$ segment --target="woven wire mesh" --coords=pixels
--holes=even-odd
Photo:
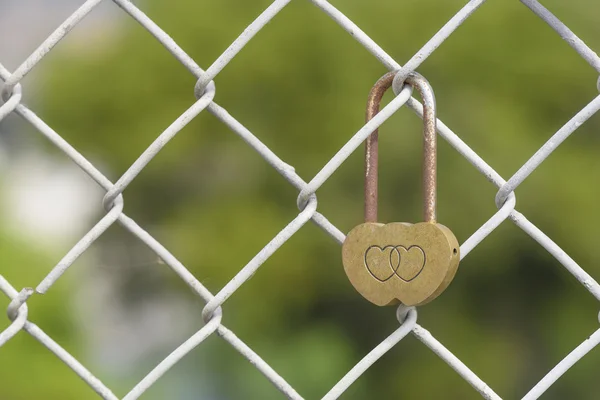
[[[301,395],[275,370],[222,323],[222,306],[261,266],[264,262],[310,220],[341,244],[345,235],[317,210],[317,191],[372,132],[404,105],[410,108],[422,118],[423,106],[412,96],[412,89],[402,84],[408,73],[415,70],[462,24],[483,4],[485,0],[471,0],[461,9],[403,66],[398,63],[341,11],[325,0],[310,1],[349,34],[389,70],[398,71],[393,84],[396,97],[371,120],[355,133],[309,182],[304,181],[291,166],[283,161],[225,109],[214,101],[216,86],[214,80],[246,44],[292,0],[276,0],[255,19],[233,43],[204,71],[179,45],[139,8],[128,0],[112,0],[127,14],[141,25],[198,79],[195,89],[197,100],[166,129],[155,140],[116,182],[112,182],[30,109],[21,103],[21,80],[87,15],[92,12],[102,0],[89,0],[70,16],[14,71],[10,72],[0,64],[0,78],[4,81],[0,120],[15,112],[34,127],[83,170],[106,191],[103,202],[106,214],[60,261],[35,288],[24,288],[19,291],[0,275],[0,290],[11,299],[7,313],[12,324],[0,334],[0,347],[24,331],[35,338],[66,364],[103,399],[118,399],[105,384],[28,318],[27,300],[35,293],[45,294],[69,267],[114,223],[118,223],[152,250],[206,303],[203,312],[205,325],[161,362],[122,399],[137,399],[176,363],[210,336],[216,334],[249,360],[286,398],[301,399]],[[205,109],[239,136],[300,192],[297,202],[300,212],[218,292],[213,294],[159,242],[123,212],[123,192],[146,166],[176,134]],[[596,299],[600,300],[600,287],[594,279],[542,231],[515,209],[516,199],[514,191],[573,132],[600,109],[600,96],[596,96],[563,126],[509,179],[505,180],[446,125],[438,119],[437,132],[461,155],[499,189],[495,198],[498,211],[461,245],[460,254],[463,259],[504,221],[508,219],[525,232],[565,267]],[[413,335],[445,362],[486,399],[501,399],[497,394],[427,330],[417,323],[417,309],[400,306],[396,312],[400,326],[361,360],[340,380],[335,383],[323,399],[336,399],[383,355],[409,334]],[[520,0],[523,4],[549,25],[600,74],[600,58],[562,22],[536,0]],[[564,358],[525,395],[522,399],[537,399],[568,370],[600,342],[600,328]]]

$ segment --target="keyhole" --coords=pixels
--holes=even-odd
[[[456,255],[457,255],[457,251],[458,252],[456,248],[453,249],[453,254]]]

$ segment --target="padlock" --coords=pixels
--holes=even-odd
[[[357,226],[348,233],[342,247],[342,258],[345,272],[354,288],[368,300],[380,306],[402,303],[408,306],[423,305],[438,297],[448,286],[454,277],[460,260],[460,248],[456,238],[450,229],[436,222],[436,195],[437,145],[435,96],[427,80],[418,73],[411,72],[405,82],[418,90],[423,100],[423,162],[424,222],[413,224],[398,222],[383,224],[377,222],[378,133],[375,129],[366,141],[365,170],[365,223]],[[391,85],[396,72],[390,72],[382,77],[374,86],[369,94],[366,119],[370,120],[379,110],[379,106],[384,93]]]

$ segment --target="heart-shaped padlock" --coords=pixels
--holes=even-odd
[[[458,241],[452,232],[446,227],[436,222],[436,158],[437,149],[435,97],[429,84],[425,78],[414,72],[409,74],[405,82],[418,89],[423,99],[424,141],[424,155],[423,174],[425,207],[424,211],[425,221],[417,224],[397,223],[382,224],[377,222],[378,132],[373,130],[366,143],[365,172],[365,223],[357,226],[349,232],[342,246],[342,258],[345,271],[354,287],[369,301],[379,306],[402,303],[408,306],[422,305],[436,298],[447,288],[456,273],[460,257]],[[396,72],[390,72],[382,77],[375,85],[370,93],[367,107],[367,122],[377,113],[383,94],[391,85]]]

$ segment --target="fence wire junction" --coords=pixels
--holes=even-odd
[[[0,107],[0,121],[13,112],[27,121],[83,170],[106,191],[103,201],[106,214],[60,261],[35,288],[25,288],[19,291],[0,275],[0,290],[11,299],[7,312],[11,325],[0,334],[0,347],[22,331],[27,332],[67,365],[103,399],[118,400],[117,396],[100,380],[28,318],[27,299],[34,293],[44,294],[88,247],[114,223],[119,223],[152,250],[206,303],[202,313],[205,325],[163,360],[122,399],[129,400],[137,399],[170,368],[212,334],[217,334],[239,352],[289,399],[302,399],[301,395],[258,355],[222,323],[222,306],[260,267],[272,254],[310,220],[341,244],[346,236],[317,211],[317,191],[369,134],[405,104],[422,118],[423,106],[412,96],[412,89],[403,83],[408,73],[415,70],[468,18],[486,1],[471,0],[461,9],[402,67],[341,11],[325,0],[309,0],[360,43],[390,71],[397,71],[393,86],[396,97],[371,120],[355,133],[309,182],[304,181],[291,166],[283,161],[226,110],[215,102],[215,78],[253,37],[292,0],[274,0],[205,71],[166,33],[139,8],[128,0],[112,0],[126,13],[140,24],[198,79],[195,87],[196,101],[149,145],[144,152],[114,184],[30,109],[22,104],[21,80],[87,15],[103,0],[88,0],[65,21],[12,73],[0,64],[0,78],[4,83],[1,95],[4,102]],[[195,117],[205,109],[214,115],[250,146],[299,191],[298,204],[300,212],[217,293],[212,295],[166,248],[123,212],[123,191],[170,140]],[[495,199],[498,211],[461,245],[460,252],[462,259],[503,222],[508,219],[518,226],[558,260],[596,299],[600,300],[600,285],[551,239],[515,209],[516,199],[514,191],[570,135],[600,109],[600,95],[593,99],[563,126],[511,177],[506,181],[441,121],[437,122],[438,133],[492,183],[499,188]],[[417,323],[417,309],[400,306],[396,312],[400,326],[362,359],[324,396],[324,400],[336,399],[378,359],[410,333],[442,359],[486,399],[502,399],[491,388],[443,345],[427,330]],[[600,74],[600,58],[560,20],[536,0],[519,0],[547,24]],[[524,396],[524,400],[537,399],[579,360],[600,343],[600,328],[555,366]]]

